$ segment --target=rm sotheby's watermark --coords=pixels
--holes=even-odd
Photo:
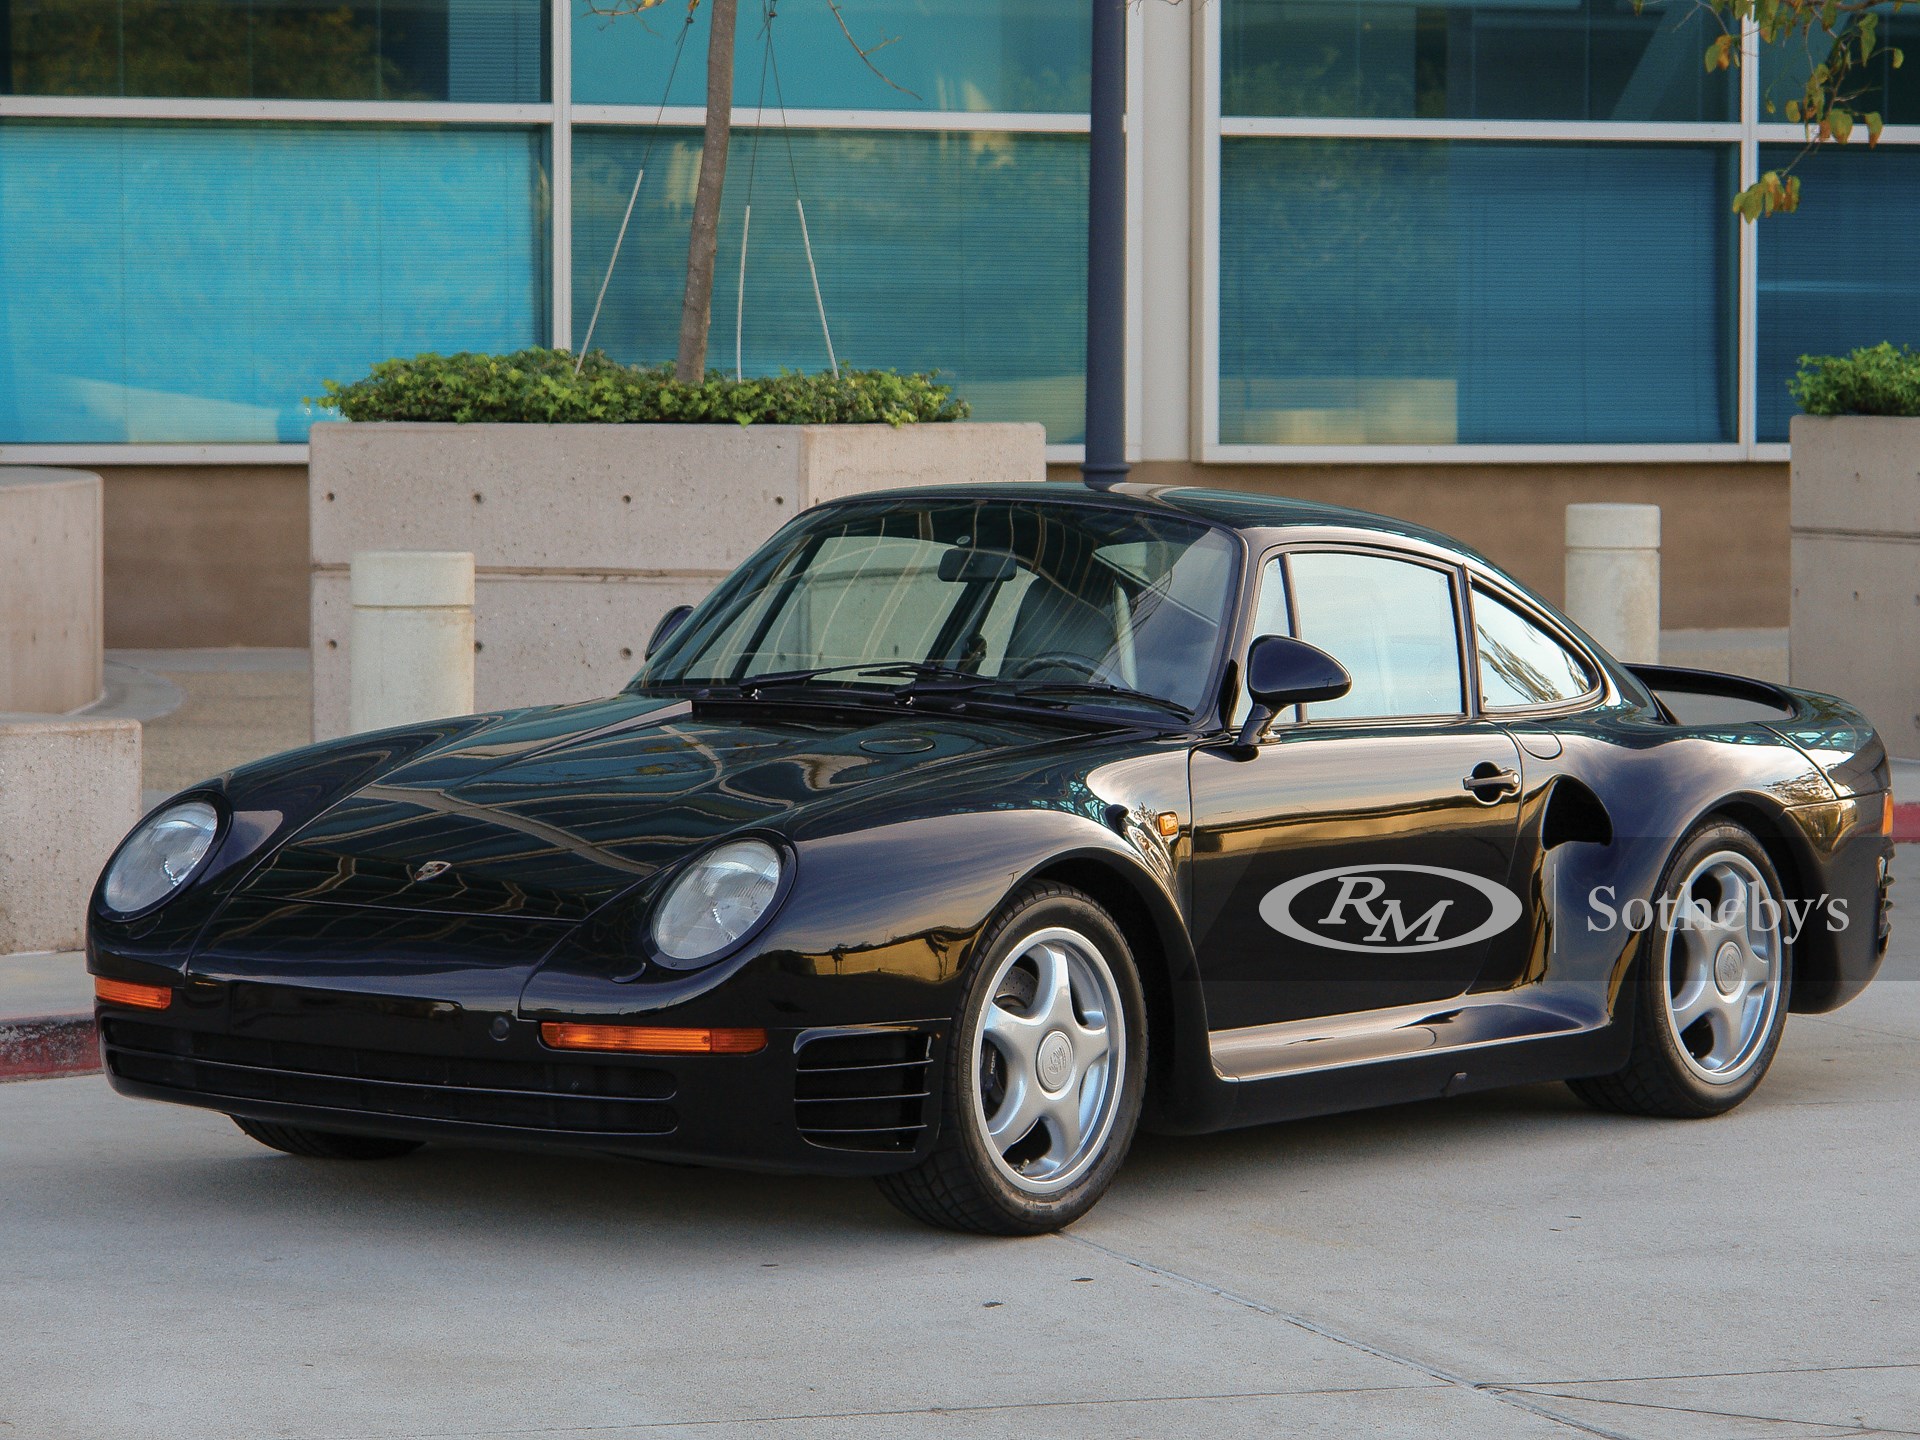
[[[1268,891],[1258,907],[1263,921],[1283,935],[1319,947],[1358,952],[1410,955],[1445,951],[1482,942],[1513,927],[1523,916],[1523,903],[1508,885],[1491,877],[1452,868],[1408,863],[1379,863],[1333,867],[1298,876]],[[1818,898],[1778,900],[1751,885],[1716,905],[1694,896],[1634,897],[1619,902],[1616,886],[1600,885],[1588,891],[1586,927],[1590,933],[1628,932],[1741,929],[1752,935],[1777,934],[1791,945],[1817,917],[1834,934],[1848,929],[1848,899],[1822,894]]]
[[[1618,927],[1632,933],[1643,933],[1657,926],[1664,931],[1739,927],[1765,933],[1779,932],[1789,944],[1796,940],[1817,913],[1822,914],[1827,931],[1839,934],[1850,925],[1848,898],[1822,894],[1816,898],[1779,901],[1748,888],[1744,897],[1730,897],[1716,906],[1694,897],[1668,896],[1652,901],[1636,896],[1616,905],[1616,887],[1604,884],[1589,891],[1587,929],[1593,933],[1606,933]]]

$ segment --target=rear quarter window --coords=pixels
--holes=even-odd
[[[1570,702],[1593,691],[1597,679],[1587,661],[1532,619],[1476,584],[1471,591],[1481,703],[1486,709],[1506,709],[1556,705]]]

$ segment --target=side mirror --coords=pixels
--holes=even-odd
[[[1246,687],[1254,705],[1236,740],[1233,752],[1242,758],[1250,757],[1279,711],[1292,706],[1338,699],[1350,692],[1352,677],[1335,658],[1314,646],[1290,638],[1270,635],[1257,638],[1249,649],[1246,665]]]
[[[649,640],[645,658],[650,659],[677,630],[692,612],[693,606],[686,604],[681,604],[670,609],[658,623]]]

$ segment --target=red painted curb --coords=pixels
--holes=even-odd
[[[101,1068],[94,1018],[90,1015],[55,1016],[0,1019],[0,1082],[98,1073]]]
[[[1897,843],[1910,843],[1920,841],[1920,803],[1896,803],[1893,808],[1894,813],[1892,839]]]

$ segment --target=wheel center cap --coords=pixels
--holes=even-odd
[[[1733,941],[1726,941],[1717,951],[1714,962],[1714,977],[1717,988],[1724,994],[1730,996],[1738,989],[1744,970],[1742,953],[1739,946]]]
[[[1057,1092],[1065,1086],[1072,1076],[1074,1055],[1071,1042],[1063,1031],[1055,1030],[1043,1038],[1036,1055],[1036,1073],[1042,1087],[1050,1092]]]

